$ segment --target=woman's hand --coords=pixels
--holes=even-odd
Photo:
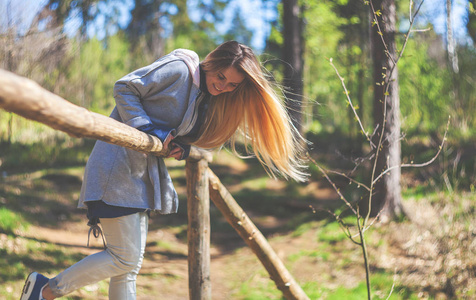
[[[170,142],[174,139],[174,137],[172,133],[169,133],[163,142],[163,149],[168,149],[169,147]]]
[[[166,157],[172,157],[176,159],[176,160],[180,160],[183,159],[184,149],[177,145],[176,143],[172,142],[170,146],[170,151],[168,156]]]

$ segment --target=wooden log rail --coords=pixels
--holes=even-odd
[[[214,173],[208,168],[208,164],[211,160],[211,153],[197,148],[193,147],[186,163],[188,216],[189,274],[189,299],[194,300],[200,300],[211,299],[210,266],[210,229],[209,202],[210,198],[232,226],[258,257],[286,299],[294,299],[305,300],[309,299],[287,270],[284,265],[261,233],[239,206]],[[163,148],[161,141],[157,138],[142,132],[108,117],[92,112],[71,103],[41,87],[33,81],[4,70],[0,70],[0,108],[31,120],[37,121],[75,137],[83,137],[96,139],[142,152],[150,153],[163,157],[167,155],[168,150]]]
[[[302,289],[293,278],[261,232],[257,228],[220,181],[218,177],[208,168],[208,173],[210,185],[210,195],[211,199],[215,205],[221,212],[229,223],[238,233],[259,259],[268,272],[271,278],[287,299],[297,299],[302,300],[309,299]]]

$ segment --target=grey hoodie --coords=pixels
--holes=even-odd
[[[187,134],[195,124],[198,105],[202,98],[199,88],[200,79],[198,55],[193,51],[182,49],[178,49],[159,59],[150,65],[135,71],[118,80],[114,87],[114,97],[117,105],[109,117],[136,128],[150,123],[174,129],[175,136],[182,136]],[[163,214],[176,213],[178,208],[178,197],[172,182],[162,158],[103,142],[97,141],[87,162],[78,207],[82,208],[86,207],[85,202],[90,201],[101,200],[110,205],[135,208],[141,208],[155,210]]]

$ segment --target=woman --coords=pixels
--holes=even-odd
[[[170,151],[169,157],[184,159],[189,155],[190,145],[208,149],[220,147],[229,140],[235,151],[235,132],[241,132],[247,149],[252,151],[272,176],[279,175],[301,181],[305,180],[304,166],[298,155],[303,140],[295,130],[277,94],[266,78],[256,57],[250,48],[235,41],[230,41],[219,46],[200,63],[197,54],[189,50],[179,49],[161,58],[152,64],[127,75],[115,83],[114,92],[116,106],[110,117],[150,134],[157,136]],[[107,243],[105,250],[87,257],[51,279],[33,271],[26,280],[21,299],[55,299],[82,287],[110,277],[109,299],[136,299],[136,278],[141,266],[146,243],[148,212],[153,210],[163,214],[176,213],[178,206],[178,198],[162,158],[98,141],[95,146],[87,163],[78,207],[87,207],[90,225],[96,227],[99,220]]]

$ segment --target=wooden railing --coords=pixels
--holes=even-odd
[[[189,299],[211,299],[210,260],[210,227],[209,200],[211,199],[226,219],[253,251],[266,269],[279,290],[283,293],[286,299],[309,299],[297,283],[261,233],[208,166],[212,156],[210,152],[192,147],[191,153],[186,162],[188,227]],[[166,154],[159,139],[105,116],[91,112],[84,108],[75,105],[44,89],[34,82],[28,79],[0,69],[0,108],[32,120],[40,122],[75,137],[86,137],[100,140],[142,152],[151,153],[158,156],[162,156]]]

